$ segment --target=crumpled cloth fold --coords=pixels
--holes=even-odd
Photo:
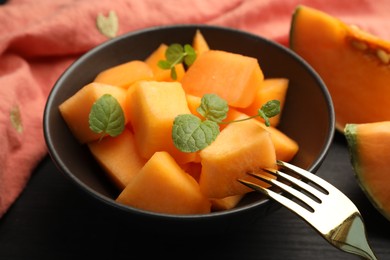
[[[5,214],[24,189],[39,162],[46,156],[47,150],[43,135],[43,112],[47,97],[56,80],[70,64],[87,51],[108,39],[97,29],[96,20],[99,14],[107,15],[111,11],[116,12],[119,22],[119,30],[117,35],[152,26],[174,24],[201,23],[226,26],[243,30],[266,37],[287,46],[292,14],[297,4],[302,4],[322,10],[348,23],[356,25],[385,39],[390,39],[390,21],[388,17],[390,2],[386,0],[357,0],[347,1],[331,0],[327,1],[317,0],[223,0],[167,0],[163,1],[157,0],[102,0],[98,1],[80,0],[10,0],[5,4],[0,6],[0,212],[0,218]]]

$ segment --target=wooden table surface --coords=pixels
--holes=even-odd
[[[253,226],[242,228],[237,231],[201,237],[189,235],[154,235],[142,236],[94,204],[57,170],[50,158],[46,157],[35,170],[25,190],[8,212],[0,221],[0,259],[8,260],[23,259],[149,259],[155,257],[173,259],[177,258],[184,259],[311,259],[319,260],[342,259],[359,259],[358,257],[340,251],[330,245],[302,220],[285,208],[281,208],[266,217],[259,218]],[[328,154],[317,174],[332,183],[353,200],[361,212],[365,221],[370,242],[379,259],[390,259],[390,223],[373,208],[355,181],[345,140],[341,133],[336,133],[334,141]]]

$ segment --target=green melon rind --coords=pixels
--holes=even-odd
[[[350,159],[354,172],[357,182],[361,189],[366,195],[366,196],[370,201],[373,206],[387,219],[390,220],[390,212],[387,212],[381,207],[381,203],[379,202],[373,197],[369,187],[364,183],[364,167],[361,165],[358,150],[359,152],[358,141],[357,124],[346,124],[344,131],[344,135],[347,141],[349,151]]]
[[[295,9],[292,15],[291,23],[290,27],[289,36],[289,45],[290,49],[294,50],[294,40],[295,32],[294,34],[295,28],[295,26],[296,20],[302,7],[298,5]]]

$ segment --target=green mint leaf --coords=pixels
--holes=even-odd
[[[173,80],[176,80],[177,78],[177,74],[176,67],[173,67],[172,66],[170,75]]]
[[[97,100],[92,106],[89,116],[89,125],[91,130],[96,133],[102,134],[101,139],[107,134],[114,137],[122,133],[124,129],[125,125],[125,118],[124,113],[119,103],[111,94],[105,94]]]
[[[227,111],[228,113],[229,107],[227,101],[219,97],[218,95],[214,94],[205,94],[201,99],[201,105],[197,108],[197,112],[207,119],[218,123],[222,122],[227,116]]]
[[[175,146],[180,150],[184,152],[195,152],[200,150],[206,147],[213,142],[219,133],[219,127],[217,123],[212,121],[206,120],[202,122],[199,118],[194,115],[190,114],[184,114],[176,117],[173,124],[172,133],[172,138]]]
[[[187,44],[183,46],[185,47],[184,48],[185,54],[184,61],[187,66],[191,66],[194,62],[196,59],[197,55],[195,51],[191,45]]]
[[[175,43],[168,46],[168,47],[165,54],[167,61],[171,63],[174,66],[182,62],[184,57],[184,49],[182,45]]]
[[[263,118],[265,120],[265,124],[266,126],[270,126],[270,123],[269,118],[273,117],[279,114],[280,112],[280,101],[276,100],[271,100],[264,104],[258,111],[259,116]]]
[[[162,69],[166,70],[171,69],[172,65],[171,63],[165,60],[160,60],[157,65]]]

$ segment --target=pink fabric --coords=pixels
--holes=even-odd
[[[390,20],[388,16],[390,0],[353,0],[349,1],[329,0],[287,0],[164,0],[102,0],[98,1],[82,0],[9,0],[7,4],[0,6],[0,219],[24,189],[34,169],[47,152],[43,136],[42,123],[43,111],[47,96],[55,81],[71,62],[90,49],[107,40],[96,28],[96,18],[99,13],[106,15],[113,9],[119,17],[119,35],[131,31],[155,25],[187,23],[205,23],[233,27],[267,37],[287,46],[292,12],[299,3],[317,8],[337,17],[348,23],[355,24],[364,29],[385,39],[390,40]]]

